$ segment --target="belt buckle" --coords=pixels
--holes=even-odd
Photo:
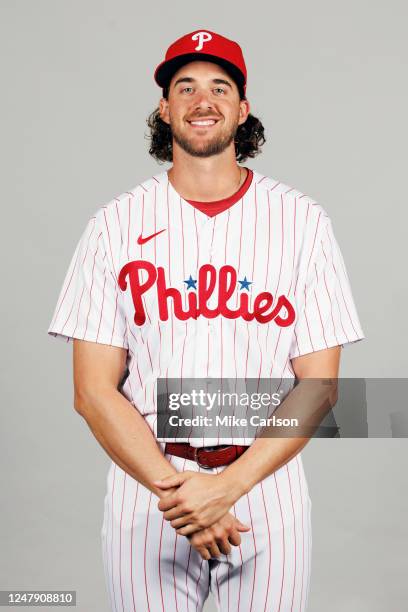
[[[204,469],[211,470],[212,468],[211,466],[203,465],[200,461],[198,457],[198,452],[203,449],[205,449],[205,447],[195,447],[194,452],[193,458],[200,467]],[[206,451],[209,452],[211,451]]]

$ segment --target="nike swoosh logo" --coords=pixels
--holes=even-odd
[[[163,229],[151,235],[146,237],[142,237],[142,234],[140,234],[137,240],[137,244],[142,245],[149,241],[150,240],[164,231],[165,231],[166,228]]]

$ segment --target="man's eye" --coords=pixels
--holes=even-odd
[[[215,91],[218,93],[225,93],[225,89],[221,87],[217,87],[219,88],[215,88],[214,92]]]
[[[188,90],[192,91],[192,87],[186,87],[182,89],[183,92]]]

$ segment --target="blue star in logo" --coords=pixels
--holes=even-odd
[[[187,289],[197,289],[196,285],[197,281],[192,278],[191,274],[190,273],[189,279],[183,281],[187,284]]]
[[[252,284],[252,281],[248,281],[246,275],[243,280],[238,280],[238,281],[241,285],[240,290],[246,289],[249,290],[249,285]]]

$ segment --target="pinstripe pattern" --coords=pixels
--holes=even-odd
[[[235,612],[265,611],[278,612],[302,612],[306,610],[310,581],[311,559],[311,504],[301,459],[299,455],[257,485],[234,505],[231,511],[241,521],[251,526],[251,531],[241,534],[241,546],[232,548],[231,553],[209,561],[203,561],[184,536],[179,536],[163,518],[157,507],[158,498],[112,462],[108,475],[104,517],[101,531],[103,563],[111,609],[120,612],[186,612],[201,611],[210,590],[216,599],[221,610]],[[194,462],[167,455],[178,471],[200,469]],[[214,468],[211,473],[219,473],[224,468]]]
[[[290,359],[314,351],[355,342],[365,338],[357,313],[344,261],[327,210],[310,197],[278,181],[254,172],[250,187],[234,205],[211,218],[182,199],[162,172],[99,208],[89,220],[72,256],[47,333],[68,342],[76,338],[127,348],[129,374],[120,391],[140,411],[157,438],[155,385],[158,377],[179,378],[181,392],[185,378],[269,378],[278,380],[295,378]],[[242,535],[242,544],[227,557],[205,563],[183,536],[178,536],[157,510],[157,498],[112,462],[108,475],[102,532],[102,550],[108,595],[114,612],[155,610],[200,611],[210,587],[222,610],[304,612],[310,585],[311,542],[311,505],[300,453],[237,502],[231,511],[253,530]],[[223,316],[177,319],[172,297],[167,300],[169,319],[160,319],[155,285],[141,296],[146,317],[143,325],[137,325],[130,284],[122,291],[117,283],[118,275],[127,263],[141,259],[165,271],[166,286],[179,291],[186,312],[191,291],[184,281],[190,276],[196,280],[201,266],[211,263],[216,271],[228,264],[236,270],[238,280],[250,280],[249,290],[238,286],[228,303],[235,310],[246,292],[250,311],[261,292],[286,298],[295,311],[295,321],[288,326]],[[252,440],[232,436],[225,438],[177,438],[197,446],[236,443],[250,444]],[[178,470],[199,469],[196,463],[168,456]],[[218,289],[207,300],[209,310],[217,307]],[[138,235],[148,236],[166,230],[142,245],[137,244]],[[140,281],[148,281],[147,270],[140,271]],[[159,438],[160,448],[164,451],[164,440]]]
[[[48,333],[69,341],[74,337],[129,348],[131,374],[124,383],[123,393],[143,414],[152,430],[156,433],[155,383],[159,376],[183,379],[208,376],[215,378],[294,378],[289,359],[306,353],[358,341],[364,337],[353,299],[344,261],[334,234],[331,221],[325,209],[313,199],[288,186],[254,172],[251,185],[239,202],[214,217],[209,217],[182,199],[163,172],[97,210],[88,222],[71,261]],[[189,304],[185,280],[191,275],[196,280],[200,266],[210,263],[217,269],[226,264],[235,267],[239,281],[245,277],[252,282],[249,291],[238,286],[231,301],[236,309],[242,294],[249,294],[249,304],[253,305],[255,295],[268,290],[273,296],[286,295],[296,313],[295,323],[282,328],[273,321],[266,324],[253,320],[199,317],[180,320],[174,316],[174,301],[168,298],[169,320],[159,319],[157,293],[153,287],[142,296],[146,317],[145,325],[138,326],[133,322],[134,308],[129,288],[123,293],[114,279],[127,262],[141,259],[162,266],[166,272],[166,283],[180,292],[183,305]],[[204,441],[208,445],[243,441],[236,438],[213,438]],[[142,246],[137,244],[139,234],[148,236],[163,229],[162,233]],[[209,309],[217,306],[217,289],[208,300]],[[203,440],[191,438],[191,444],[202,445]],[[144,269],[141,274],[143,282],[148,278]]]

